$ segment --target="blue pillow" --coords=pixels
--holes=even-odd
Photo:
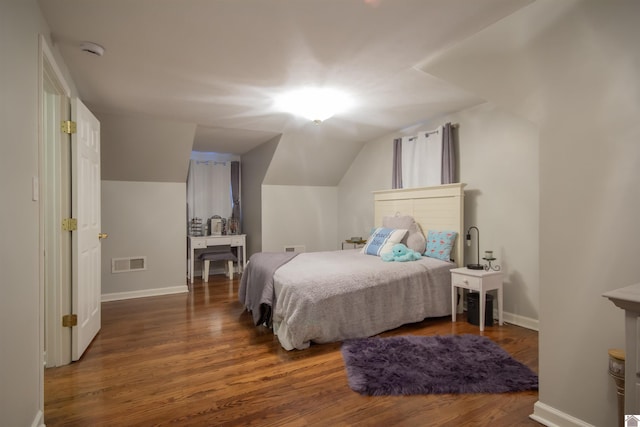
[[[365,254],[380,256],[385,253],[392,251],[393,246],[401,241],[407,231],[406,229],[395,229],[380,227],[379,226],[371,235],[361,252]]]
[[[429,230],[428,232],[426,248],[424,255],[430,257],[446,261],[450,261],[450,254],[457,235],[457,231],[437,231]]]

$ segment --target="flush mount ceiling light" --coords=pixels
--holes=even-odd
[[[353,103],[350,97],[344,93],[334,89],[318,88],[305,88],[281,95],[276,100],[276,107],[280,110],[304,117],[318,124],[331,117],[347,110],[351,107]]]

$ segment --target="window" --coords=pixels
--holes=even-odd
[[[191,160],[190,164],[187,184],[189,213],[189,219],[196,218],[206,219],[216,215],[226,218],[231,215],[230,167],[229,162]]]
[[[218,216],[224,219],[234,217],[239,219],[239,196],[238,181],[232,186],[232,174],[237,181],[239,177],[239,162],[230,161],[229,156],[225,156],[215,153],[202,153],[194,152],[191,158],[187,183],[187,221],[189,225],[195,217],[200,220],[204,228],[207,224],[207,220],[214,216]],[[231,173],[234,168],[236,173]]]

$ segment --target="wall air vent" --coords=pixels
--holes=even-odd
[[[112,258],[112,266],[111,273],[121,273],[125,272],[146,270],[146,257],[129,257],[127,258]]]
[[[294,252],[298,253],[301,252],[305,252],[306,248],[304,245],[294,245],[290,246],[285,246],[284,249],[285,252]]]

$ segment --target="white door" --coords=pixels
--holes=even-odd
[[[72,361],[78,361],[101,327],[101,219],[100,210],[101,206],[100,179],[100,123],[95,117],[79,100],[74,98],[71,103],[71,120],[77,123],[77,131],[72,136],[72,163],[71,167],[72,193],[72,215],[77,221],[77,230],[72,233],[72,313],[77,314],[77,326],[72,328]]]

